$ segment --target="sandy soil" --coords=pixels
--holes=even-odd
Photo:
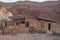
[[[60,37],[50,35],[46,34],[26,34],[20,33],[22,34],[14,35],[0,35],[0,40],[60,40]]]

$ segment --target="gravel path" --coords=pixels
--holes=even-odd
[[[46,34],[20,34],[16,35],[3,35],[5,36],[1,35],[0,36],[0,40],[60,40],[60,37],[50,35]]]

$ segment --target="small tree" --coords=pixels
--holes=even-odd
[[[6,26],[6,22],[8,21],[8,16],[5,14],[1,12],[0,13],[0,21],[2,22],[2,26],[6,27],[4,26]]]

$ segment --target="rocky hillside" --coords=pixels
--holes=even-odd
[[[54,2],[50,1],[52,2],[34,2],[24,1],[26,2],[21,1],[20,2],[8,3],[4,3],[0,2],[0,6],[5,5],[6,6],[8,11],[12,12],[15,16],[22,15],[22,13],[25,17],[32,18],[36,18],[37,17],[45,19],[52,20],[56,21],[60,23],[59,21],[60,19],[60,2],[56,1]]]

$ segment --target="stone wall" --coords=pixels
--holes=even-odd
[[[40,30],[41,28],[41,24],[42,20],[39,20],[39,21],[35,19],[25,19],[28,20],[29,24],[29,26],[33,26],[36,30]],[[53,31],[59,29],[57,27],[57,23],[52,22],[48,22],[44,21],[44,29],[48,30],[49,32],[48,27],[48,23],[52,24],[51,25],[51,30],[49,31]]]

